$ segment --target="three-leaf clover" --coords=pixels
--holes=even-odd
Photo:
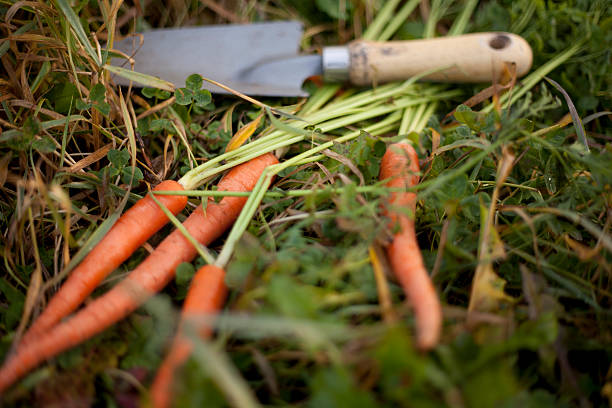
[[[125,184],[129,184],[131,180],[133,185],[134,185],[141,181],[144,177],[142,172],[138,167],[132,166],[128,166],[127,164],[130,158],[130,153],[126,150],[120,150],[112,149],[106,154],[111,164],[109,171],[109,176],[114,177],[120,174],[122,180]],[[132,177],[132,172],[133,174],[133,180]]]
[[[105,100],[105,94],[106,90],[105,86],[100,83],[96,83],[92,88],[89,95],[88,102],[86,102],[80,99],[76,99],[75,107],[80,110],[86,110],[92,108],[92,107],[97,110],[105,116],[110,115],[110,106]]]
[[[209,91],[204,89],[201,89],[203,85],[203,78],[198,74],[191,74],[186,80],[186,87],[176,89],[175,93],[176,103],[180,105],[188,105],[192,103],[201,108],[206,107],[212,101],[212,97]]]

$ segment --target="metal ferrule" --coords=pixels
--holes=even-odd
[[[324,80],[331,82],[343,82],[349,79],[350,56],[348,47],[342,46],[330,46],[328,47],[324,47],[322,51],[322,69]]]

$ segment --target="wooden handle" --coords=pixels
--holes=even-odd
[[[508,62],[516,64],[516,72],[519,77],[527,73],[532,65],[532,52],[530,46],[522,37],[509,33],[475,33],[459,36],[419,40],[391,42],[374,42],[359,40],[349,43],[350,63],[350,79],[353,84],[364,86],[380,83],[407,79],[430,70],[442,69],[426,76],[424,80],[447,82],[493,82],[499,79],[504,70],[504,63]]]

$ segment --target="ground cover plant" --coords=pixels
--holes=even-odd
[[[187,330],[184,335],[193,342],[190,358],[173,369],[172,399],[175,406],[309,406],[313,407],[438,406],[467,407],[514,406],[610,406],[612,402],[611,262],[610,203],[612,199],[611,88],[612,15],[607,1],[398,1],[337,1],[68,2],[1,2],[0,153],[0,210],[2,265],[0,280],[0,354],[8,358],[62,283],[123,212],[144,196],[163,201],[169,196],[148,194],[162,180],[181,180],[188,205],[104,279],[83,304],[85,309],[134,271],[189,214],[234,196],[247,200],[233,228],[173,270],[171,282],[129,316],[81,344],[46,361],[1,394],[6,406],[142,406],[151,403],[150,388],[176,333],[182,306],[195,272],[209,262],[222,266],[227,293],[219,318],[198,314],[195,323],[213,326],[215,335],[199,337]],[[145,88],[118,87],[111,81],[104,44],[132,32],[149,28],[261,21],[298,18],[306,26],[301,48],[306,52],[355,39],[402,40],[483,31],[509,31],[523,36],[534,49],[534,66],[527,77],[516,79],[510,69],[502,84],[467,85],[406,82],[361,89],[335,84],[306,83],[310,98],[265,98],[255,101],[204,92],[200,75],[191,76],[175,86],[144,78]],[[379,180],[380,164],[389,145],[409,140],[420,159],[420,182],[410,191],[417,194],[414,224],[423,259],[442,305],[443,323],[439,345],[427,352],[418,349],[418,309],[408,303],[383,251],[393,233],[388,224],[389,196],[396,191]],[[281,165],[265,171],[252,193],[224,191],[216,187],[226,170],[265,152],[275,152]]]

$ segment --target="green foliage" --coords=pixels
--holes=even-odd
[[[334,369],[321,369],[314,377],[311,384],[312,392],[312,396],[308,403],[308,407],[315,407],[330,408],[342,406],[349,406],[359,408],[373,408],[378,406],[370,394],[357,387],[348,371],[338,368]]]
[[[143,88],[142,90],[142,94],[146,97],[151,98],[155,98],[163,100],[168,99],[171,95],[171,93],[165,90],[154,88]]]
[[[186,87],[177,89],[175,92],[176,103],[184,106],[189,105],[193,102],[197,108],[211,108],[212,97],[209,90],[201,89],[203,85],[203,80],[201,76],[197,74],[191,74],[186,80]]]
[[[483,84],[419,85],[403,93],[355,108],[345,115],[362,115],[360,121],[323,133],[323,123],[306,124],[306,141],[276,151],[285,160],[323,142],[360,130],[352,142],[333,145],[317,162],[285,169],[276,178],[226,267],[229,293],[221,319],[216,322],[212,348],[227,354],[238,373],[221,383],[231,388],[236,377],[245,382],[262,406],[354,407],[557,407],[609,405],[611,352],[610,227],[612,164],[610,121],[612,77],[609,66],[612,32],[611,9],[605,1],[567,0],[561,1],[481,0],[467,21],[469,32],[506,30],[522,35],[534,49],[533,72],[577,43],[581,49],[546,76],[555,82],[541,81],[509,106],[484,108],[491,99],[468,108],[466,100],[487,86]],[[65,248],[73,257],[126,193],[120,184],[133,183],[130,204],[162,179],[176,179],[190,169],[189,147],[199,165],[222,153],[235,131],[258,116],[262,108],[226,95],[211,96],[199,74],[191,75],[173,91],[152,88],[120,90],[136,128],[138,167],[131,167],[117,89],[103,76],[93,38],[101,39],[114,18],[103,3],[62,1],[50,8],[33,3],[14,5],[5,35],[13,40],[0,43],[0,55],[8,75],[2,83],[0,151],[0,249],[4,256],[0,288],[1,349],[7,353],[19,327],[34,265],[40,260],[44,285],[65,267]],[[147,391],[177,327],[181,305],[200,260],[178,265],[172,284],[126,320],[79,347],[52,360],[7,393],[6,406],[66,406],[66,400],[82,394],[92,406],[135,406],[146,401]],[[414,349],[415,316],[393,274],[385,273],[393,315],[384,317],[369,250],[386,244],[390,232],[381,210],[392,193],[378,182],[380,161],[389,143],[408,138],[419,152],[421,171],[415,222],[418,243],[445,310],[442,344],[427,354]],[[253,2],[231,11],[236,18],[253,22],[295,16],[310,30],[300,44],[305,53],[329,44],[345,43],[378,25],[385,31],[409,2],[389,1],[358,2],[285,0],[278,2]],[[493,210],[493,231],[504,253],[490,265],[514,302],[468,318],[474,272],[478,266],[483,214]],[[141,11],[121,2],[116,17],[135,16],[117,29],[121,35],[150,28],[209,24],[215,12],[194,2],[177,6],[154,1]],[[175,373],[175,406],[223,407],[234,403],[233,396],[206,367],[191,359]],[[443,36],[472,1],[431,0],[401,20],[389,39],[405,40],[423,37],[426,26],[436,36]],[[459,92],[438,101],[433,116],[423,120],[424,129],[398,136],[400,116],[383,131],[370,131],[390,117],[362,118],[383,106],[403,115],[426,106],[397,107],[409,98],[443,94],[448,88]],[[265,98],[260,101],[302,118],[304,106],[336,107],[366,92],[338,85],[318,88],[314,82],[305,86],[314,94],[303,106],[300,99]],[[148,246],[137,251],[95,295],[114,285],[147,256]],[[500,184],[498,165],[508,153],[513,156],[507,178]],[[153,248],[174,228],[168,224],[148,241]],[[35,317],[56,287],[48,288],[31,311]],[[223,235],[208,248],[215,254],[226,241]],[[558,125],[566,113],[572,113],[575,124]],[[265,122],[252,139],[269,134]],[[199,189],[216,190],[217,177]],[[99,155],[110,144],[123,147]],[[385,91],[380,83],[368,98]],[[58,188],[72,201],[66,207]],[[176,217],[183,220],[192,206]]]
[[[2,317],[2,322],[5,332],[15,328],[20,320],[25,298],[24,294],[13,286],[3,278],[0,281],[0,291],[6,301],[7,307],[3,312]]]
[[[177,286],[177,295],[174,297],[178,300],[181,300],[185,298],[189,285],[192,279],[196,272],[195,268],[192,264],[187,262],[183,262],[176,267],[175,278],[175,282]]]
[[[186,87],[189,89],[193,91],[197,91],[201,89],[203,85],[203,80],[201,76],[197,74],[191,74],[186,80]]]
[[[351,2],[342,2],[338,0],[316,0],[315,2],[318,9],[326,14],[330,17],[334,19],[344,19],[348,18],[350,12],[352,11],[353,5]]]
[[[187,88],[180,88],[175,91],[175,93],[176,103],[180,105],[188,105],[192,103],[193,99],[193,91]]]
[[[227,406],[226,399],[219,389],[209,377],[203,375],[203,371],[197,363],[191,359],[179,369],[177,376],[180,376],[181,380],[176,382],[174,387],[176,395],[175,400],[175,407],[196,408],[204,406],[214,408],[221,408]]]
[[[58,82],[48,93],[48,100],[52,101],[53,107],[55,111],[63,114],[67,114],[71,108],[75,105],[76,101],[80,99],[80,95],[75,85],[65,80],[65,77],[64,80]]]
[[[144,178],[142,171],[137,167],[131,166],[127,166],[127,164],[130,159],[130,153],[126,150],[120,150],[112,149],[107,153],[107,157],[111,165],[108,173],[110,177],[116,177],[117,175],[121,175],[122,183],[136,185]]]

